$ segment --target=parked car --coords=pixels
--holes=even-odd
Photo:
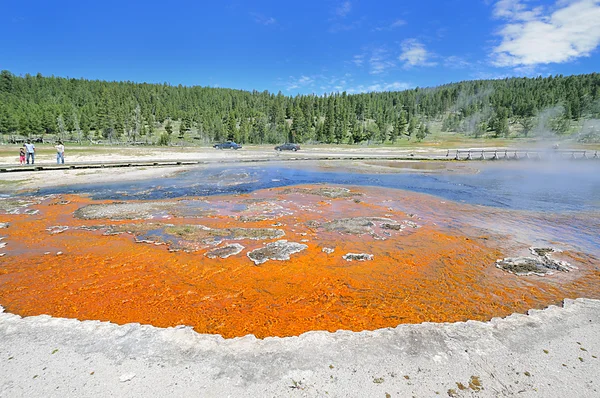
[[[227,141],[227,142],[215,144],[215,145],[212,146],[216,149],[234,149],[236,150],[242,148],[242,145],[236,143],[232,141]]]
[[[288,143],[284,143],[286,144],[279,145],[274,148],[274,149],[278,151],[287,150],[296,151],[300,150],[300,146],[298,144]]]

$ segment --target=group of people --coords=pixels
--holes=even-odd
[[[28,164],[35,164],[35,145],[29,140],[20,148],[20,152],[19,159],[21,165]],[[60,139],[55,146],[57,153],[57,164],[64,164],[64,153],[65,147]]]

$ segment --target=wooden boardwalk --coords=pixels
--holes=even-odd
[[[417,151],[403,154],[393,155],[388,154],[380,155],[350,156],[346,155],[338,156],[323,156],[311,154],[306,154],[282,157],[260,156],[250,158],[185,160],[180,159],[162,160],[135,160],[100,162],[96,161],[88,162],[80,162],[64,164],[43,163],[31,165],[24,165],[4,164],[0,165],[0,173],[84,169],[96,169],[138,167],[200,165],[234,163],[283,162],[310,161],[363,161],[367,160],[396,161],[424,161],[505,160],[542,160],[546,161],[569,160],[600,160],[600,151],[580,150],[548,150],[544,151],[532,149],[457,149],[455,150],[447,150],[445,154],[441,153],[418,153]]]
[[[447,150],[446,158],[454,160],[557,160],[600,159],[599,151],[579,150],[547,150],[525,149],[505,149],[501,150],[495,149],[460,149],[456,150]]]

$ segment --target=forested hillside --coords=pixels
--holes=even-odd
[[[203,143],[232,139],[241,143],[316,142],[331,143],[394,142],[400,139],[425,139],[433,123],[444,131],[459,132],[475,136],[491,137],[528,136],[544,130],[559,134],[570,133],[582,120],[600,118],[600,74],[493,80],[466,81],[433,88],[419,88],[397,92],[378,92],[348,95],[344,92],[321,96],[311,95],[286,96],[267,92],[247,91],[219,88],[172,86],[168,84],[142,84],[130,82],[111,82],[26,75],[22,78],[4,70],[0,74],[0,131],[2,138],[51,136],[68,140],[166,144],[176,139]]]

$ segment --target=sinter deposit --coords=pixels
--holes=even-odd
[[[534,257],[519,257],[505,258],[496,262],[497,267],[511,273],[522,276],[531,275],[543,276],[553,274],[553,271],[569,272],[572,269],[577,269],[566,261],[552,259],[550,254],[561,251],[559,249],[551,248],[537,248],[531,247],[530,250]]]

